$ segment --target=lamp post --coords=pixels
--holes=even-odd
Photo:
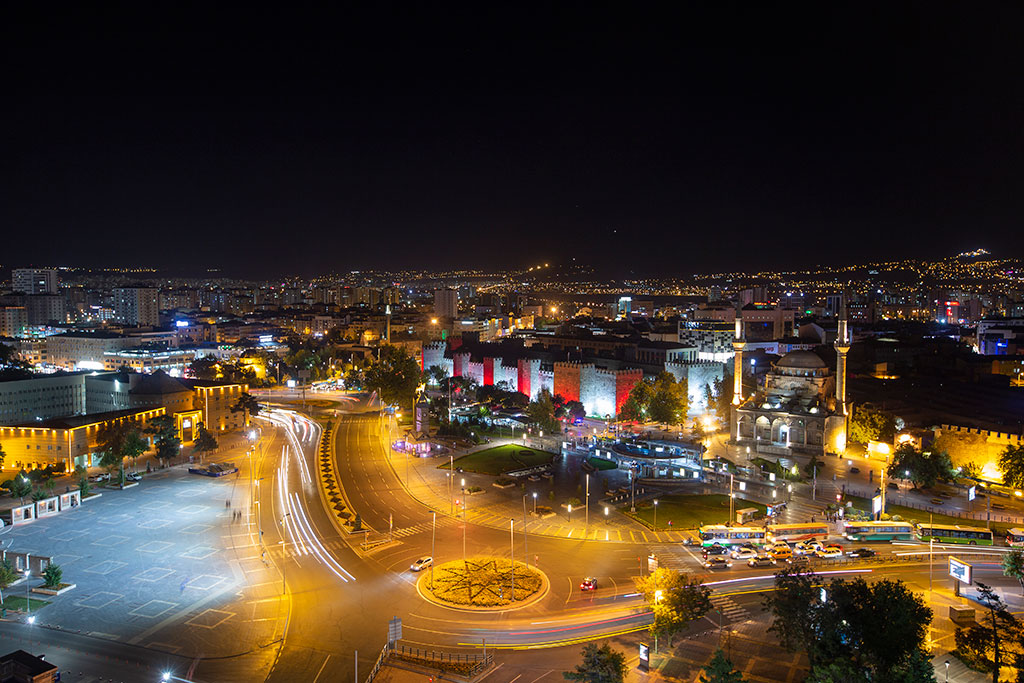
[[[511,601],[514,602],[514,527],[514,518],[510,518],[510,568],[511,590]]]
[[[733,490],[734,484],[734,474],[730,472],[730,492],[729,490],[730,510],[729,521],[731,524],[735,517],[734,512],[734,494]]]
[[[948,683],[949,679],[949,670],[950,662],[949,660],[945,660],[944,664],[945,668],[945,679],[946,683]]]
[[[450,486],[451,514],[454,516],[454,476],[455,472],[453,462],[454,464],[454,457],[451,453],[450,458],[449,476]]]
[[[432,527],[431,550],[430,580],[432,589],[433,588],[434,574],[435,547],[436,529],[436,511],[432,511]]]
[[[568,514],[568,522],[571,523],[571,519],[572,505],[570,502],[567,506]]]
[[[524,557],[527,568],[529,568],[528,551],[528,536],[526,528],[527,521],[526,500],[527,496],[525,494],[522,499],[523,505],[523,516],[524,524],[523,522],[524,545]]]
[[[585,504],[585,531],[589,526],[589,472],[586,476]]]
[[[285,577],[287,558],[283,556],[281,565],[282,573],[282,593],[286,593],[286,579]],[[278,545],[281,546],[282,556],[284,553],[285,540],[283,540],[278,541]]]
[[[465,483],[465,479],[462,477],[460,486],[461,486],[462,497],[463,507],[463,518],[465,522],[466,516],[466,508],[467,500],[466,502]]]
[[[658,500],[654,498],[653,502],[654,508],[654,531],[657,531],[657,512]]]
[[[533,511],[534,515],[536,515],[537,507],[537,493],[533,491],[532,495],[533,501]]]
[[[31,610],[30,595],[29,591],[28,580],[30,577],[30,570],[27,566],[24,572],[26,583],[26,609],[30,612]]]
[[[629,471],[630,484],[631,494],[631,513],[636,513],[635,504],[635,497],[634,470],[631,464]]]

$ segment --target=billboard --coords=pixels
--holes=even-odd
[[[959,581],[968,585],[972,583],[972,565],[953,557],[949,557],[949,575]]]
[[[968,490],[967,497],[969,502],[975,500],[976,496],[976,486],[972,485]]]

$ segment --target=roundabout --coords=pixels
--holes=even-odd
[[[537,602],[548,592],[549,584],[546,574],[517,560],[514,564],[514,591],[513,584],[512,565],[508,559],[484,556],[479,556],[461,560],[455,560],[433,567],[433,571],[426,570],[416,583],[418,593],[424,599],[439,606],[472,611],[504,611],[522,608]]]

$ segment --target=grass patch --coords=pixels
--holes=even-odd
[[[455,460],[455,468],[461,468],[467,472],[484,474],[497,475],[510,471],[550,463],[553,459],[553,454],[538,450],[512,444],[506,444],[501,446],[486,449],[463,456]],[[438,469],[445,469],[449,468],[449,463],[440,464]]]
[[[588,464],[600,471],[617,469],[617,463],[605,459],[591,456],[588,460]]]
[[[49,604],[49,601],[43,600],[38,598],[32,597],[28,604],[24,596],[4,595],[3,608],[10,610],[15,610],[35,612]]]
[[[509,560],[487,557],[474,557],[465,561],[456,560],[435,567],[433,584],[426,576],[423,587],[439,600],[456,605],[484,606],[489,607],[513,603],[511,565]],[[535,594],[543,584],[541,576],[537,571],[520,562],[516,562],[514,572],[514,601],[522,601]]]
[[[657,509],[657,528],[661,530],[669,529],[694,528],[704,524],[723,524],[733,520],[729,519],[729,496],[724,494],[696,495],[687,495],[678,494],[659,497]],[[646,501],[637,505],[637,513],[630,513],[627,507],[621,511],[625,514],[654,528],[655,507],[651,501]],[[766,511],[766,505],[737,497],[734,502],[734,510],[754,507],[763,515]]]
[[[319,408],[334,408],[340,406],[340,402],[326,399],[308,398],[305,402],[305,406]],[[301,400],[288,400],[279,402],[286,404],[302,406],[304,402]]]

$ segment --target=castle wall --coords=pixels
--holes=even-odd
[[[556,362],[554,365],[554,389],[553,394],[560,395],[567,401],[573,400],[580,401],[581,373],[584,364],[573,362]]]

